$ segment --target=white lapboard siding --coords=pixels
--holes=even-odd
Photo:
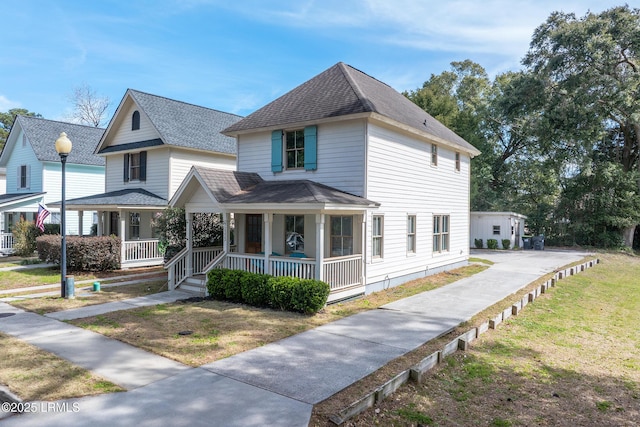
[[[124,181],[124,153],[114,153],[106,156],[106,192],[130,188],[142,188],[160,197],[168,198],[169,188],[169,149],[166,147],[147,149],[147,156],[146,181]]]
[[[192,166],[200,166],[210,168],[226,170],[235,170],[236,166],[236,160],[235,156],[224,155],[212,152],[185,150],[172,148],[170,159],[170,181],[169,198],[171,198],[182,182],[184,178],[188,173]]]
[[[487,248],[489,239],[494,239],[498,241],[498,247],[503,248],[502,240],[507,238],[510,242],[510,249],[523,246],[522,237],[524,234],[524,227],[526,216],[511,212],[471,212],[470,235],[470,247],[475,248],[475,239],[482,239],[483,247]]]
[[[308,179],[360,196],[364,195],[364,173],[365,155],[364,140],[365,124],[364,120],[352,120],[317,125],[317,171],[307,171],[303,169],[289,170],[273,173],[271,169],[271,132],[265,132],[248,135],[241,135],[238,139],[238,171],[256,172],[267,180],[279,180]]]
[[[438,166],[431,165],[431,143],[371,122],[368,127],[368,141],[367,198],[382,204],[379,209],[369,214],[367,221],[367,283],[379,282],[462,262],[468,258],[469,220],[469,187],[470,159],[467,154],[460,153],[461,160],[460,171],[455,171],[455,151],[445,146],[438,146]],[[433,215],[450,215],[450,250],[442,253],[433,253]],[[384,216],[383,256],[378,259],[371,258],[371,224],[373,214]],[[416,253],[407,253],[407,215],[416,215]]]
[[[30,143],[23,145],[22,143],[24,136],[23,130],[21,130],[7,162],[6,171],[7,175],[6,180],[6,188],[8,193],[28,193],[45,191],[42,185],[42,163],[38,160],[34,151]],[[27,183],[27,188],[20,188],[20,182],[19,178],[20,168],[22,165],[26,165],[28,174]]]
[[[122,111],[117,117],[121,120],[117,123],[114,123],[113,129],[110,138],[107,142],[109,146],[112,146],[151,140],[156,139],[160,137],[154,126],[149,120],[143,110],[139,109],[129,98],[123,107]],[[140,128],[136,130],[132,130],[132,115],[135,110],[140,111]]]

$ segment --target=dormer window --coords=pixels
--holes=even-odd
[[[137,110],[133,112],[132,117],[132,131],[139,130],[140,128],[140,114]]]

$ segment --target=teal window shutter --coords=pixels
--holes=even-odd
[[[275,130],[272,133],[271,141],[272,139],[272,162],[271,169],[274,173],[278,172],[282,172],[283,168],[283,151],[282,130]]]
[[[304,144],[305,149],[304,154],[304,166],[305,170],[317,170],[317,126],[309,126],[304,129]]]

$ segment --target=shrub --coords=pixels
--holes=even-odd
[[[482,249],[483,247],[483,240],[481,239],[474,239],[475,248],[478,249]]]
[[[249,273],[245,273],[240,279],[242,297],[244,302],[251,305],[261,307],[268,306],[270,301],[270,289],[268,281],[271,276],[265,274]]]
[[[498,249],[498,241],[495,239],[487,239],[487,247],[490,249]]]
[[[242,295],[241,278],[245,272],[241,270],[224,270],[224,273],[222,277],[222,280],[225,292],[225,299],[230,301],[239,303],[243,302]]]
[[[209,271],[207,275],[207,288],[209,295],[213,298],[218,300],[222,300],[226,299],[225,295],[225,291],[224,284],[222,278],[226,270],[222,269],[214,269]]]
[[[14,240],[14,254],[20,256],[31,256],[36,249],[36,238],[40,233],[34,223],[20,218],[19,222],[13,225],[12,231]]]
[[[104,236],[96,237],[90,237],[70,236],[66,238],[67,254],[67,266],[69,270],[76,271],[106,271],[120,268],[120,253],[121,241],[116,237],[108,237]],[[36,243],[39,257],[41,261],[60,264],[61,252],[61,237],[57,235],[44,235],[36,238]]]
[[[502,245],[503,249],[508,250],[510,247],[511,242],[510,239],[502,239]]]
[[[330,286],[326,283],[318,280],[306,279],[302,279],[297,285],[293,287],[292,297],[291,301],[293,310],[308,314],[312,314],[317,312],[325,306],[330,292]]]
[[[268,282],[271,289],[270,301],[273,308],[289,311],[295,311],[293,304],[293,291],[298,279],[286,276],[279,277],[271,277]]]
[[[46,223],[44,225],[44,230],[41,234],[48,235],[59,235],[60,233],[60,224]]]

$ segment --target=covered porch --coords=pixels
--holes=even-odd
[[[171,207],[184,207],[187,215],[187,247],[167,264],[170,287],[176,288],[197,274],[205,274],[213,268],[226,268],[273,275],[322,280],[329,283],[331,290],[330,301],[364,293],[364,263],[367,210],[378,207],[374,202],[309,181],[263,181],[257,174],[223,171],[193,167],[170,202]],[[191,223],[194,213],[221,213],[223,226],[223,245],[218,248],[193,248]],[[204,285],[204,277],[200,279]]]
[[[78,212],[81,225],[84,211],[97,211],[97,223],[96,236],[103,236],[115,235],[121,238],[121,268],[132,268],[163,265],[164,259],[159,247],[159,241],[156,230],[153,225],[153,218],[166,208],[166,200],[142,189],[126,189],[66,201],[66,210]]]
[[[36,218],[38,209],[38,203],[43,201],[45,193],[40,192],[36,193],[17,193],[0,195],[0,254],[5,255],[11,254],[14,250],[13,246],[14,242],[12,230],[13,226],[22,219],[33,222]]]

